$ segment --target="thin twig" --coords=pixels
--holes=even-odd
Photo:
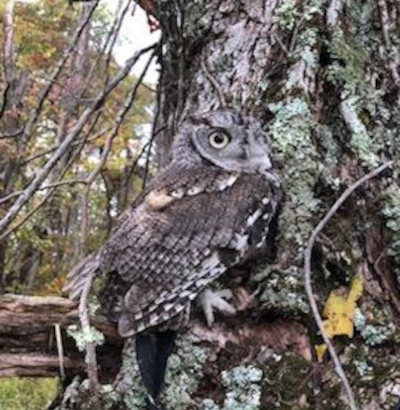
[[[58,187],[57,186],[53,188],[50,188],[50,190],[40,202],[31,210],[19,221],[8,229],[2,234],[0,234],[0,241],[3,240],[17,230],[29,219],[44,205]],[[85,136],[81,141],[79,146],[61,172],[60,171],[59,177],[57,182],[61,182],[66,173],[73,164],[83,150],[86,141],[96,125],[100,115],[100,111],[99,110],[88,131]]]
[[[154,118],[151,137],[149,142],[147,145],[147,152],[145,166],[145,170],[142,183],[142,190],[144,189],[146,184],[149,168],[150,157],[152,148],[154,142],[156,137],[162,128],[157,131],[156,132],[156,127],[158,123],[159,118],[161,111],[161,103],[160,99],[161,95],[159,92],[157,96],[157,101],[156,112]],[[138,158],[136,162],[137,163],[138,162]],[[142,149],[145,151],[145,148]],[[132,167],[132,171],[133,173],[133,169]]]
[[[157,90],[151,87],[145,83],[143,83],[142,86],[149,91],[153,93],[157,93]]]
[[[55,336],[56,340],[57,350],[59,361],[59,366],[61,380],[65,378],[65,370],[64,357],[63,340],[62,342],[61,327],[59,323],[55,324]]]
[[[60,146],[58,145],[48,150],[39,152],[40,153],[35,154],[23,161],[21,165],[23,166],[35,160],[53,152]],[[93,137],[89,138],[86,139],[85,143],[89,143],[94,141],[102,137],[108,132],[112,129],[110,127],[100,131],[95,135]],[[80,145],[83,142],[79,140],[72,144],[71,144],[70,148],[73,149]]]
[[[220,86],[217,81],[210,72],[207,66],[206,60],[205,59],[201,61],[201,68],[204,73],[206,77],[213,87],[217,93],[218,98],[220,106],[220,108],[225,108],[227,107],[227,103],[225,98],[220,88]]]
[[[145,76],[156,53],[157,49],[154,50],[147,62],[147,63],[134,86],[129,93],[124,103],[117,116],[117,118],[110,134],[107,138],[102,156],[100,161],[96,167],[86,180],[86,188],[83,199],[82,212],[82,220],[81,241],[80,248],[82,253],[84,253],[89,221],[88,210],[89,196],[92,184],[97,176],[103,168],[106,162],[112,147],[113,142],[119,131],[121,125],[126,115],[132,106],[139,88],[142,83]]]
[[[393,161],[389,161],[374,170],[370,172],[346,189],[324,217],[318,224],[311,235],[306,249],[304,255],[305,288],[313,314],[315,320],[324,341],[328,349],[334,364],[336,373],[340,379],[344,388],[349,401],[350,410],[358,410],[358,408],[351,387],[340,362],[340,360],[324,328],[323,323],[313,292],[311,280],[311,261],[312,251],[316,240],[319,234],[349,196],[359,187],[369,180],[375,177],[393,164]]]
[[[105,45],[104,52],[104,68],[103,66],[104,74],[103,76],[104,80],[104,84],[107,85],[109,81],[109,69],[114,47],[118,38],[118,36],[122,26],[127,13],[128,12],[132,2],[132,0],[128,0],[125,6],[122,9],[122,0],[120,0],[120,4],[118,5],[117,10],[121,10],[120,16],[117,15],[112,28],[110,31],[110,34]]]
[[[90,387],[92,398],[97,402],[99,398],[98,393],[98,388],[99,384],[97,368],[96,347],[94,341],[86,341],[86,347],[85,362],[87,366],[87,370],[88,374]],[[78,309],[81,326],[84,334],[90,334],[90,322],[87,304],[88,300],[88,297],[94,277],[95,276],[91,275],[86,282],[83,288],[79,303],[79,307]]]
[[[5,111],[7,104],[8,93],[9,93],[11,87],[9,82],[7,82],[3,91],[2,96],[1,104],[0,109],[0,117],[1,119]],[[0,136],[0,139],[4,138],[8,138],[7,137],[3,136]]]
[[[118,12],[121,8],[121,4],[122,0],[120,0],[120,3],[117,7],[117,11],[111,28],[98,55],[93,63],[91,67],[85,83],[81,92],[81,97],[83,95],[93,82],[92,77],[95,71],[99,64],[101,58],[105,55],[107,59],[108,54],[112,55],[111,54],[116,37],[117,38],[121,28],[122,24],[124,18],[130,3],[130,0],[129,1],[126,7],[126,9],[122,10],[120,18],[118,15]],[[109,44],[112,39],[112,45],[109,50],[106,55],[106,50]],[[104,81],[104,86],[107,86],[108,81]]]
[[[56,181],[58,182],[51,183],[42,187],[38,188],[38,191],[41,191],[49,189],[66,185],[86,184],[86,181],[82,179],[73,179],[75,180]],[[8,195],[0,198],[0,204],[4,203],[13,198],[20,195],[24,191],[14,191]]]
[[[20,129],[13,132],[0,135],[0,140],[3,139],[15,138],[23,134],[23,129]],[[0,119],[1,117],[1,111],[0,113]]]
[[[110,190],[110,189],[106,175],[103,169],[100,173],[101,176],[105,187],[106,204],[107,222],[107,229],[106,236],[107,238],[110,234],[112,227],[112,220],[111,211],[112,209],[111,204],[112,196]]]
[[[81,36],[88,24],[94,12],[98,5],[99,1],[100,0],[96,0],[85,19],[75,32],[74,36],[67,50],[65,50],[61,59],[56,66],[50,76],[47,84],[41,92],[40,92],[38,100],[35,107],[32,109],[28,120],[24,127],[24,139],[28,139],[32,133],[33,126],[35,125],[45,101],[50,92],[54,82],[57,79],[70,56],[73,51],[78,43]]]
[[[166,126],[162,126],[162,127],[153,133],[150,139],[150,141],[145,144],[142,148],[140,152],[137,156],[130,169],[128,172],[127,181],[127,185],[131,184],[130,183],[130,180],[134,172],[139,161],[147,151],[148,149],[153,143],[158,134],[164,130],[165,130]],[[127,194],[125,194],[123,202],[126,206],[127,200]],[[143,188],[145,184],[141,186]],[[146,161],[147,163],[147,158]]]

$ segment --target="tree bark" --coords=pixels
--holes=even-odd
[[[384,1],[247,0],[173,1],[153,0],[151,11],[160,22],[163,45],[158,129],[166,128],[156,139],[159,166],[168,163],[170,149],[179,121],[188,113],[215,109],[224,104],[260,118],[270,142],[274,163],[281,177],[285,195],[268,259],[259,262],[264,267],[223,278],[235,292],[239,313],[235,318],[223,319],[212,329],[206,329],[195,314],[190,330],[179,338],[176,352],[170,360],[164,399],[167,409],[231,410],[236,409],[308,409],[331,410],[348,408],[347,400],[328,357],[316,360],[315,346],[321,343],[307,301],[303,285],[303,253],[313,229],[343,190],[371,169],[388,160],[395,160],[394,169],[359,189],[342,207],[320,237],[313,255],[313,281],[317,301],[321,310],[331,290],[348,293],[350,280],[357,274],[363,278],[364,290],[355,313],[355,336],[332,339],[362,409],[389,409],[398,399],[399,384],[398,337],[400,247],[399,132],[399,68],[400,16],[399,3],[391,0]],[[144,409],[145,405],[132,346],[128,341],[125,347],[121,371],[112,386],[102,384],[100,394],[104,409]],[[59,409],[84,409],[92,406],[86,384],[76,377],[53,407]]]

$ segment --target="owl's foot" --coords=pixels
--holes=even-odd
[[[199,301],[203,309],[206,321],[208,326],[211,327],[214,322],[214,309],[215,309],[225,314],[232,315],[236,313],[236,309],[232,305],[225,300],[233,297],[232,291],[228,289],[218,291],[214,291],[207,289],[201,293],[199,297]]]

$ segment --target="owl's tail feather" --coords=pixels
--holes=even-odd
[[[139,333],[136,337],[136,354],[143,383],[149,394],[149,406],[153,409],[161,409],[157,399],[164,385],[164,378],[168,359],[173,349],[176,336],[176,332],[171,330],[147,333]]]
[[[77,300],[79,299],[84,287],[88,280],[91,280],[96,273],[99,269],[100,263],[98,255],[94,254],[90,254],[82,260],[68,273],[65,285],[64,284],[63,290],[69,293],[69,298],[73,300]]]

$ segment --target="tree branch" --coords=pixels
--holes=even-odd
[[[28,121],[25,125],[23,135],[23,140],[28,139],[32,132],[32,130],[39,116],[44,103],[49,94],[54,83],[60,74],[64,66],[70,57],[73,51],[76,47],[81,36],[89,22],[100,0],[96,0],[82,23],[75,32],[74,36],[72,39],[70,47],[65,51],[61,59],[56,66],[53,71],[49,78],[48,83],[43,89],[39,95],[39,97],[35,107],[31,111]]]

